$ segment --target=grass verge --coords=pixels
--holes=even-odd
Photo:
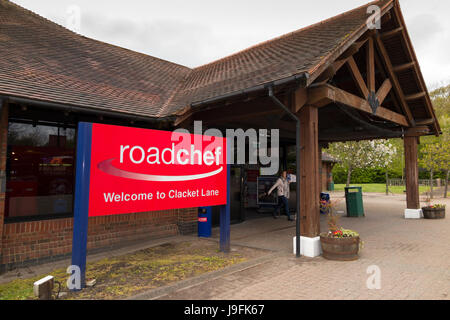
[[[384,184],[351,184],[351,186],[353,186],[362,187],[362,191],[364,192],[371,193],[385,193],[386,191],[386,185]],[[406,190],[404,186],[390,186],[389,189],[390,192],[396,194],[404,194],[404,190]],[[345,191],[346,184],[335,184],[335,191]],[[421,186],[419,187],[419,191],[422,195],[422,193],[429,192],[429,187],[425,186]]]
[[[61,291],[69,293],[62,299],[122,299],[149,290],[208,272],[219,270],[237,263],[241,263],[253,257],[263,255],[262,251],[248,248],[240,247],[228,254],[219,252],[217,243],[200,239],[196,240],[176,243],[168,243],[121,256],[113,257],[87,264],[86,279],[96,279],[96,285],[78,292],[68,292],[66,282],[68,275],[65,269],[56,269],[49,273],[62,285]],[[0,284],[0,300],[20,300],[35,299],[33,292],[33,282],[49,274],[45,274],[26,279],[17,279],[4,284]]]

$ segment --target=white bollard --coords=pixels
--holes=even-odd
[[[320,241],[320,237],[310,238],[301,236],[300,239],[300,254],[307,257],[316,257],[321,255],[322,254],[322,250]],[[296,237],[293,237],[293,253],[296,254]]]
[[[405,219],[419,219],[423,218],[423,213],[422,209],[405,209]]]

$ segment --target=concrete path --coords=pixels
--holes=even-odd
[[[159,297],[161,299],[306,299],[450,299],[450,217],[443,220],[406,220],[402,217],[405,206],[405,195],[387,196],[380,194],[364,194],[365,218],[352,218],[342,217],[339,222],[344,228],[357,230],[365,243],[359,260],[351,262],[339,262],[326,260],[321,257],[296,259],[292,252],[292,238],[295,234],[295,222],[288,222],[285,217],[277,220],[268,217],[256,219],[232,226],[231,237],[232,243],[277,251],[279,255],[255,266],[220,276]],[[373,270],[380,270],[380,289],[368,289],[367,284],[368,280],[373,279]],[[332,193],[332,199],[342,198],[338,210],[345,210],[345,201],[342,193]],[[434,202],[446,203],[450,208],[450,201],[441,199]],[[322,217],[322,230],[326,229],[326,220]],[[213,236],[217,238],[219,230],[215,228]],[[373,285],[377,283],[368,281]]]

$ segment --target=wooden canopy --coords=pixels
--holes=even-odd
[[[227,127],[280,128],[285,139],[295,139],[295,124],[267,98],[267,85],[275,85],[277,97],[298,114],[304,106],[314,106],[318,108],[318,117],[319,143],[326,146],[329,142],[428,135],[432,134],[439,135],[440,129],[403,19],[398,1],[375,1],[381,8],[381,30],[370,30],[365,22],[305,74],[304,80],[298,77],[280,85],[275,81],[249,92],[243,92],[221,98],[207,100],[202,103],[192,104],[178,113],[177,125],[183,126],[193,120],[203,120],[211,125]],[[342,15],[323,22],[326,24],[344,19]]]
[[[224,128],[279,128],[282,139],[293,142],[300,138],[300,185],[299,195],[301,236],[316,238],[320,232],[319,206],[320,182],[319,168],[321,149],[332,142],[404,137],[407,190],[407,209],[420,209],[418,182],[417,147],[421,135],[440,135],[440,129],[403,19],[398,1],[385,0],[371,3],[379,5],[381,10],[381,30],[369,29],[365,19],[353,32],[347,34],[341,41],[306,72],[294,75],[284,81],[272,81],[256,87],[190,104],[178,114],[176,125],[189,127],[193,120],[202,120],[205,126]],[[296,123],[268,97],[268,87],[275,90],[276,96],[299,118],[301,131],[296,133]],[[357,12],[366,14],[367,7],[333,18],[322,24],[338,24]],[[305,30],[298,32],[306,36]]]

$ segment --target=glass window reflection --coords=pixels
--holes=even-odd
[[[73,212],[72,205],[74,178],[75,129],[56,125],[55,126],[14,122],[10,122],[8,130],[7,172],[6,195],[6,218],[31,217],[64,214],[69,214]]]

